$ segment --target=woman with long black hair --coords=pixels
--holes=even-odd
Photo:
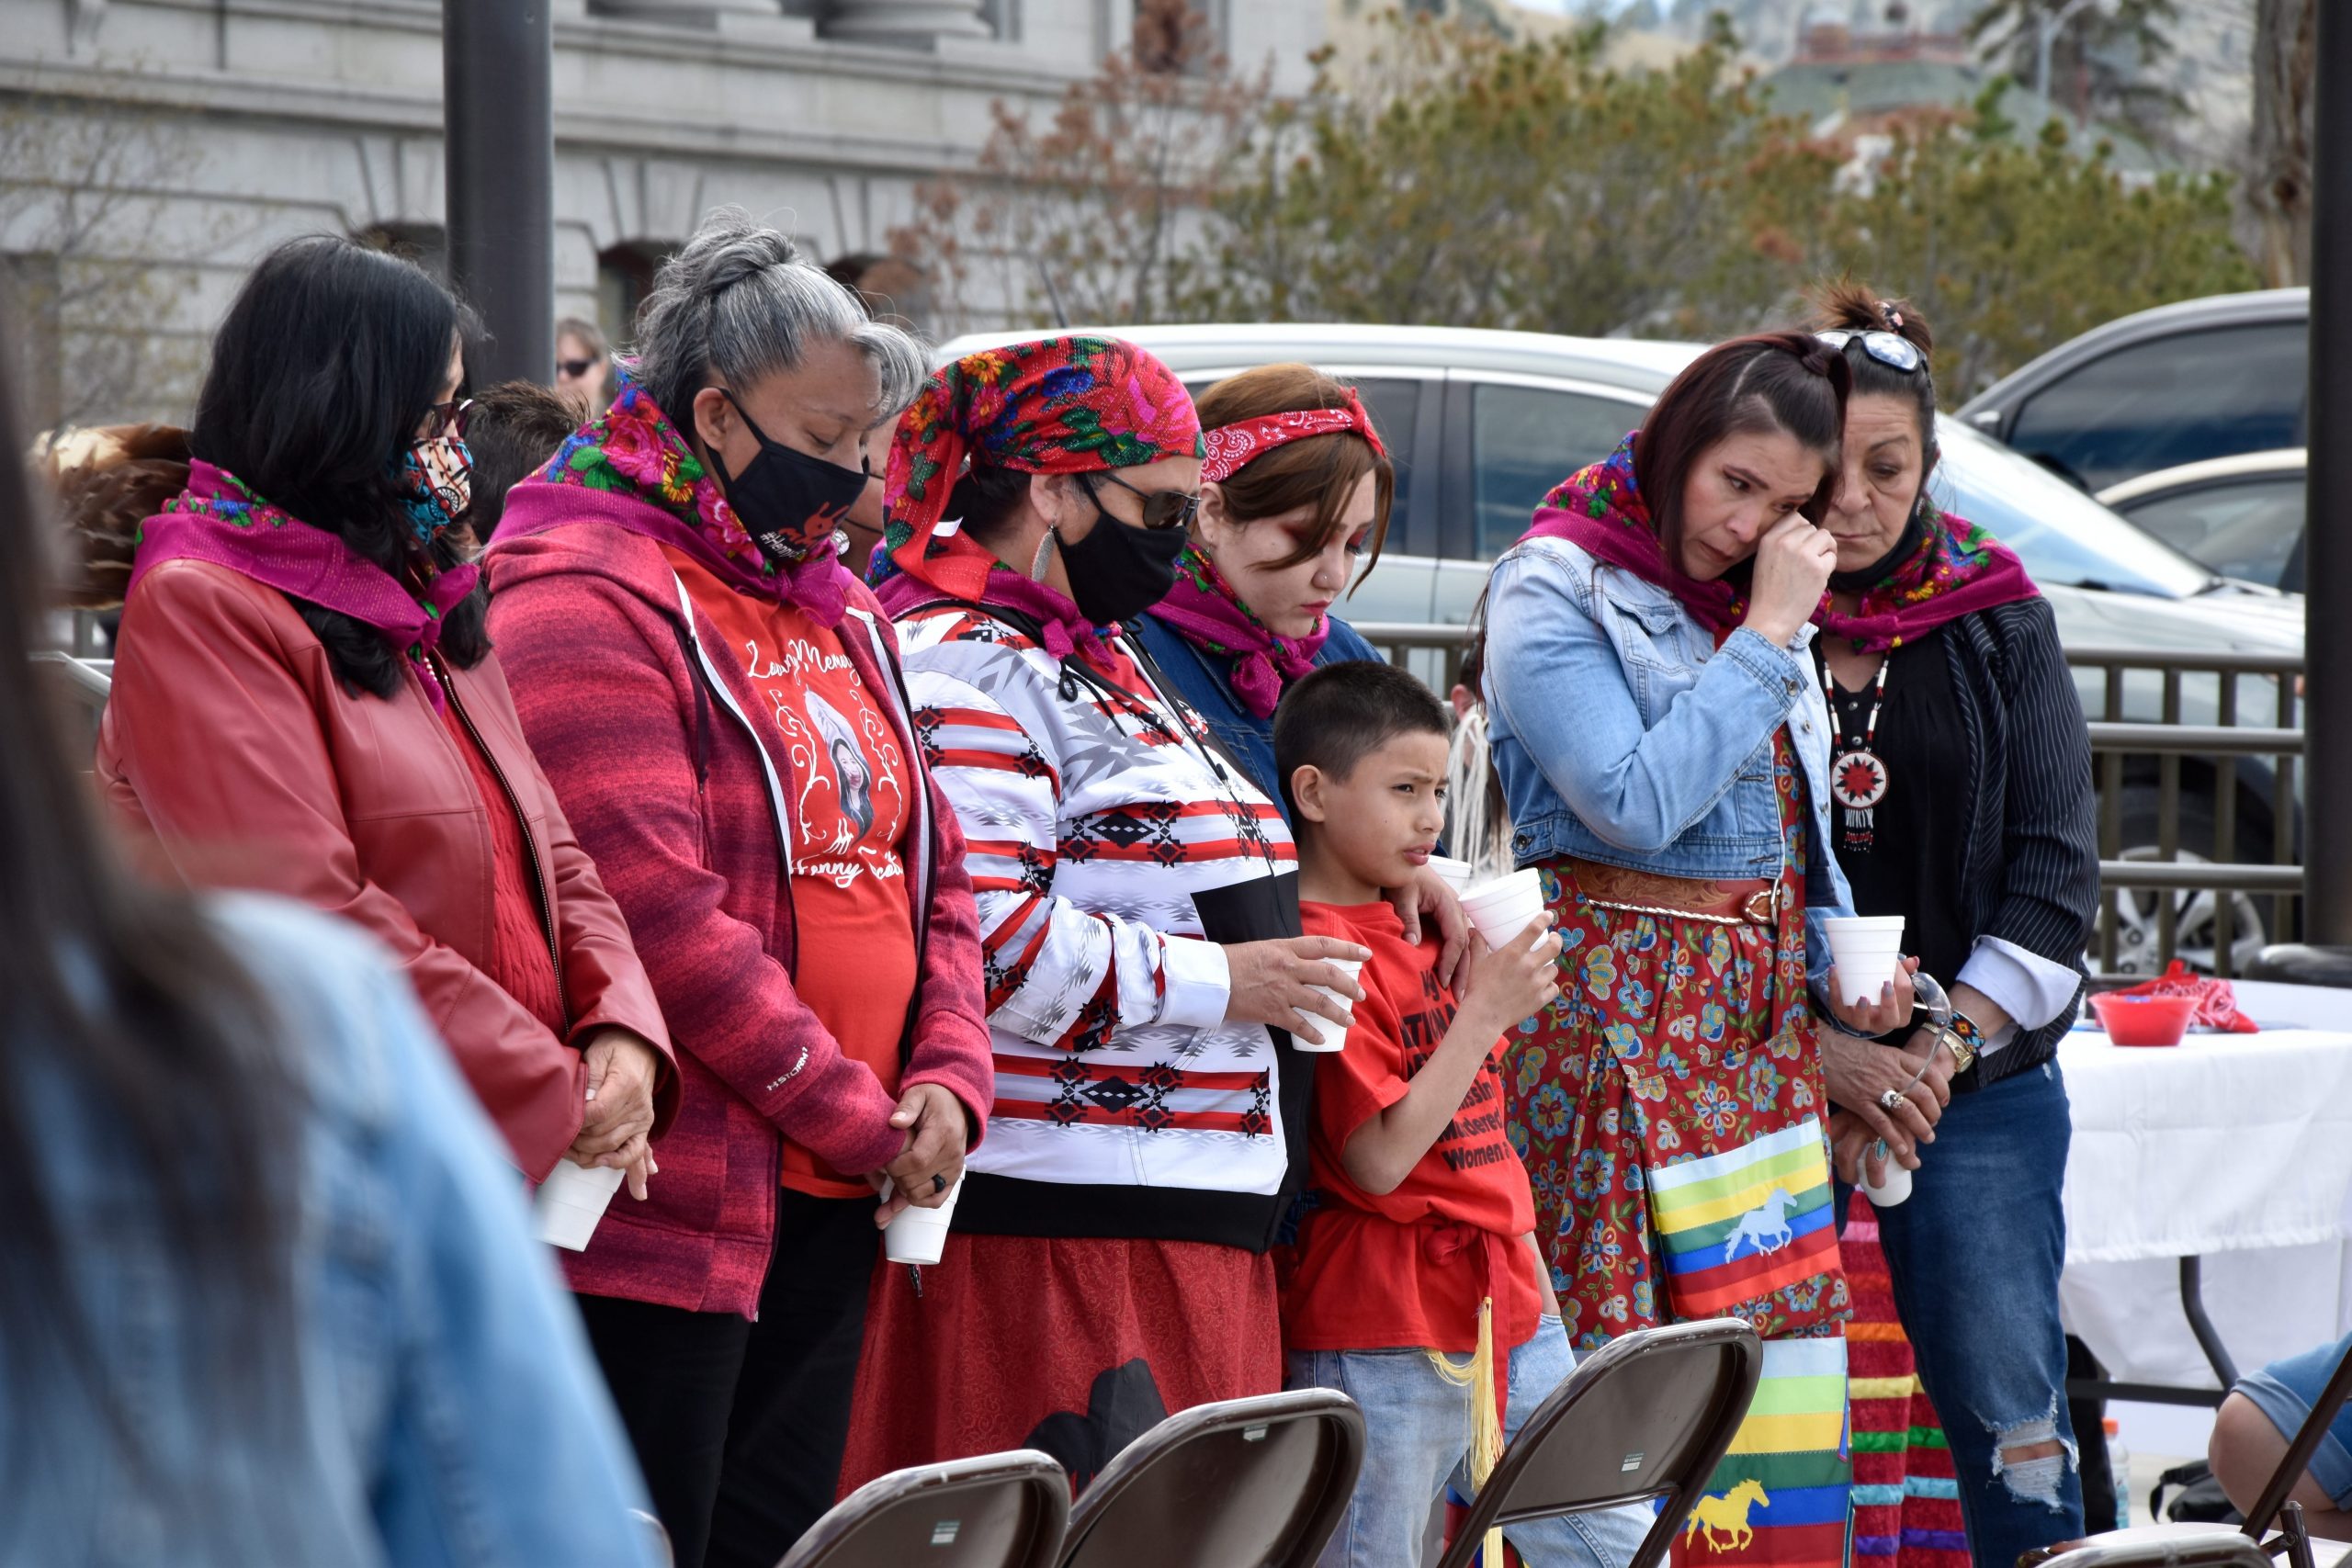
[[[114,816],[183,880],[279,892],[349,918],[390,946],[526,1176],[543,1180],[560,1158],[626,1168],[641,1198],[658,1110],[675,1101],[667,1033],[622,916],[602,887],[529,749],[484,628],[485,592],[460,551],[469,488],[458,303],[412,264],[322,236],[281,245],[255,268],[217,333],[177,494],[151,498],[136,487],[86,486],[81,533],[122,541],[132,555],[111,699],[100,733],[96,773]]]
[[[107,852],[39,682],[23,675],[39,621],[43,555],[21,470],[0,468],[0,1564],[505,1563],[648,1564],[651,1545],[627,1515],[642,1493],[576,1323],[534,1247],[498,1145],[401,980],[372,941],[293,904],[243,896],[191,900],[134,882]],[[0,386],[0,452],[23,450]]]

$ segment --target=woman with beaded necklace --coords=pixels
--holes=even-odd
[[[1822,521],[1838,551],[1811,662],[1831,708],[1833,838],[1859,914],[1904,916],[1906,944],[1949,989],[1956,1010],[1949,1031],[1904,1029],[1875,1042],[1825,1026],[1822,1043],[1839,1176],[1877,1181],[1890,1162],[1913,1169],[1908,1201],[1877,1209],[1879,1236],[1922,1383],[1945,1421],[1973,1554],[1986,1568],[2083,1532],[2082,1501],[2066,1403],[2057,1285],[2064,1251],[2063,1180],[2071,1125],[2055,1053],[2079,1006],[2082,956],[2098,887],[2092,778],[2086,728],[2051,611],[2013,554],[1976,525],[1937,509],[1928,491],[1938,455],[1928,326],[1913,307],[1843,285],[1826,292],[1819,337],[1850,369],[1840,469]]]

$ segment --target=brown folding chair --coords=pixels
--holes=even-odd
[[[2352,1348],[2347,1348],[2240,1528],[2213,1522],[2159,1523],[2103,1533],[2021,1554],[2017,1568],[2053,1568],[2059,1562],[2092,1551],[2154,1550],[2165,1543],[2178,1543],[2184,1551],[2192,1543],[2237,1539],[2245,1541],[2266,1562],[2284,1555],[2291,1568],[2313,1568],[2313,1553],[2300,1506],[2288,1500],[2336,1416],[2352,1399]],[[2264,1538],[2274,1520],[2280,1526],[2278,1534]]]
[[[1365,1437],[1362,1413],[1351,1400],[1333,1390],[1302,1389],[1278,1394],[1197,1405],[1167,1418],[1112,1459],[1080,1499],[1070,1521],[1060,1568],[1306,1568],[1315,1562],[1343,1515],[1362,1465]]]
[[[919,1562],[925,1568],[1055,1568],[1069,1514],[1069,1477],[1050,1456],[1030,1449],[896,1471],[869,1483],[834,1506],[786,1553],[777,1568],[898,1568]]]
[[[1464,1568],[1490,1529],[1560,1515],[1597,1510],[1664,1495],[1659,1515],[1629,1568],[1657,1568],[1704,1490],[1747,1411],[1760,1376],[1762,1346],[1753,1329],[1741,1320],[1719,1319],[1633,1331],[1580,1358],[1575,1371],[1531,1415],[1473,1502],[1439,1568]]]

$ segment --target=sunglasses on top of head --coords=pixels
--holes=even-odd
[[[1142,502],[1141,522],[1145,528],[1154,530],[1188,527],[1193,520],[1200,499],[1196,492],[1174,491],[1144,491],[1107,472],[1079,476],[1098,509],[1110,515],[1102,505],[1098,492],[1091,481],[1096,479],[1104,479],[1137,496]]]
[[[1867,355],[1873,360],[1905,373],[1917,372],[1924,367],[1925,358],[1917,345],[1896,333],[1884,330],[1856,332],[1846,330],[1822,331],[1814,334],[1820,343],[1841,352],[1849,342],[1859,342]]]

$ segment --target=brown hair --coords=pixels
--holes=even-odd
[[[579,317],[564,317],[556,321],[554,335],[559,344],[567,335],[578,338],[593,357],[601,362],[610,360],[610,350],[607,339],[602,330],[593,322]]]
[[[500,521],[509,490],[545,464],[581,423],[578,408],[560,394],[533,381],[514,380],[489,387],[473,399],[464,436],[473,459],[470,504],[466,518],[480,544],[487,547]]]
[[[1815,294],[1816,331],[1890,332],[1914,344],[1923,360],[1918,370],[1906,372],[1875,360],[1859,341],[1849,341],[1842,349],[1851,378],[1850,395],[1884,395],[1909,400],[1915,404],[1927,470],[1932,471],[1939,455],[1935,420],[1937,400],[1931,374],[1932,332],[1928,322],[1907,300],[1887,298],[1849,277],[1819,287]]]
[[[1324,549],[1342,527],[1344,508],[1367,473],[1374,479],[1374,511],[1367,565],[1378,561],[1395,496],[1394,462],[1353,432],[1336,432],[1295,440],[1261,456],[1222,481],[1223,512],[1239,525],[1313,506],[1312,534],[1300,547],[1266,565],[1276,570],[1301,564]],[[1347,407],[1351,391],[1346,383],[1302,363],[1262,366],[1216,382],[1195,400],[1204,431],[1278,413]]]
[[[1634,476],[1668,561],[1679,563],[1682,498],[1688,475],[1702,453],[1732,435],[1765,432],[1785,433],[1826,460],[1825,478],[1801,512],[1817,524],[1835,487],[1850,371],[1847,359],[1807,333],[1760,333],[1734,339],[1709,349],[1690,364],[1657,399],[1635,442]]]

